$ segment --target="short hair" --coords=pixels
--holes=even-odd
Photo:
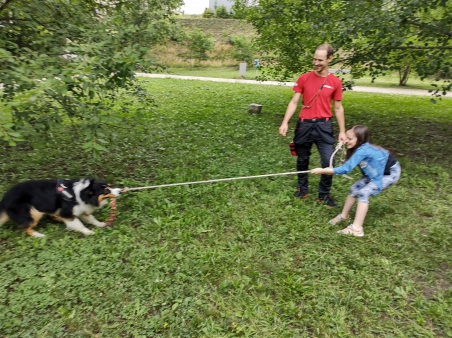
[[[334,50],[333,47],[329,44],[325,43],[320,45],[319,45],[316,50],[325,50],[327,53],[327,58],[328,58],[334,54]]]

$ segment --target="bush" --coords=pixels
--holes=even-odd
[[[223,5],[216,7],[216,12],[215,14],[216,18],[226,19],[231,18],[232,14],[228,12],[227,8]]]
[[[200,29],[195,29],[187,34],[186,42],[189,52],[180,55],[188,59],[192,59],[198,62],[209,59],[207,52],[212,50],[215,42],[211,35],[206,34],[199,30]]]
[[[253,61],[253,56],[254,54],[252,42],[248,40],[245,36],[239,35],[229,37],[229,42],[234,48],[230,55],[236,60],[239,61],[246,61],[250,65]]]
[[[206,8],[202,15],[203,18],[213,18],[215,16],[215,12],[209,8]]]
[[[171,26],[169,32],[169,40],[178,43],[182,43],[186,38],[186,32],[184,28],[180,23],[177,22]]]

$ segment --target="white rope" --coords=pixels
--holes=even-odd
[[[340,161],[343,162],[343,161],[342,157],[345,151],[345,149],[343,147],[344,144],[343,141],[340,141],[337,145],[334,152],[333,153],[330,158],[329,167],[329,168],[333,168],[333,160],[335,155],[338,151],[342,149],[342,152]]]
[[[335,150],[330,158],[329,168],[334,168],[333,165],[333,160],[335,155],[338,151],[342,149],[342,151],[340,161],[342,163],[344,161],[343,156],[345,154],[345,150],[343,141],[340,141],[336,147]],[[351,180],[354,179],[345,174],[344,174],[340,176]]]
[[[246,179],[267,177],[271,177],[278,176],[299,174],[306,173],[311,173],[310,169],[305,171],[300,171],[279,173],[258,175],[251,176],[247,176],[228,178],[215,179],[199,181],[176,183],[148,186],[132,188],[124,188],[122,192],[131,191],[135,191],[139,190],[160,188],[165,187],[180,186],[185,185],[200,184],[220,182],[237,180]],[[333,168],[332,162],[335,155],[343,146],[343,142],[341,140],[336,147],[330,159],[330,168]],[[345,177],[351,179],[348,175],[342,175]]]
[[[209,180],[178,183],[149,186],[133,188],[124,188],[123,192],[128,191],[133,191],[147,189],[151,189],[165,187],[178,186],[196,184],[212,183],[217,182],[237,180],[244,179],[256,178],[267,177],[287,175],[291,175],[304,173],[308,173],[311,171],[309,170],[305,171],[287,172],[281,173],[267,174],[261,175],[247,176],[228,178],[215,179]]]

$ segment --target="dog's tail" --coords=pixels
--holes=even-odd
[[[9,219],[8,214],[7,216],[6,210],[4,206],[4,202],[2,201],[0,201],[0,226],[7,222]]]

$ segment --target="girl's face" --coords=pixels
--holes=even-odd
[[[347,141],[346,139],[347,148],[351,149],[355,147],[357,143],[357,138],[353,130],[347,130],[346,133]]]

